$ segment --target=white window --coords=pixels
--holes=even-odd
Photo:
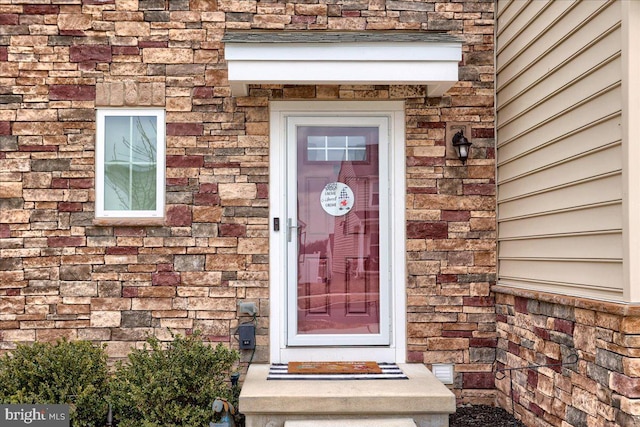
[[[153,109],[99,109],[97,113],[96,164],[96,218],[161,218],[164,214],[165,186],[165,114],[163,110]]]

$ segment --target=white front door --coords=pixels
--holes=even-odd
[[[387,162],[380,162],[380,154],[389,151],[389,117],[351,117],[333,116],[319,117],[289,116],[287,120],[287,231],[287,342],[289,346],[389,345],[390,284],[388,247],[389,217],[387,210],[379,206],[388,206],[388,191],[380,192],[380,182],[389,182]]]
[[[271,328],[272,361],[305,360],[356,360],[403,361],[404,355],[404,221],[394,222],[404,211],[394,184],[399,165],[392,163],[401,153],[404,160],[404,144],[398,146],[398,132],[402,128],[402,103],[352,103],[326,102],[310,103],[278,102],[271,105],[272,118],[270,208],[272,220],[271,245]],[[404,168],[401,172],[402,194],[404,189]],[[399,255],[394,249],[402,249]]]

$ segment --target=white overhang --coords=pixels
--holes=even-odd
[[[340,32],[294,31],[279,32],[263,31],[231,31],[224,34],[225,56],[228,66],[228,79],[234,96],[247,96],[249,84],[342,84],[355,85],[378,84],[405,85],[410,84],[427,85],[427,96],[440,97],[458,81],[458,65],[462,55],[462,42],[457,38],[448,34],[423,32]]]

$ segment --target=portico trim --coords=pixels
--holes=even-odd
[[[388,84],[392,85],[411,84],[427,85],[428,97],[440,97],[458,81],[458,66],[462,56],[462,41],[448,34],[423,32],[306,32],[230,31],[223,38],[225,45],[225,58],[228,64],[228,79],[234,96],[247,96],[249,84]]]

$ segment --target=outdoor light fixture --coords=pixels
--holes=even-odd
[[[469,149],[472,144],[464,135],[462,129],[454,135],[452,139],[452,143],[455,149],[460,160],[465,164],[469,154]]]

